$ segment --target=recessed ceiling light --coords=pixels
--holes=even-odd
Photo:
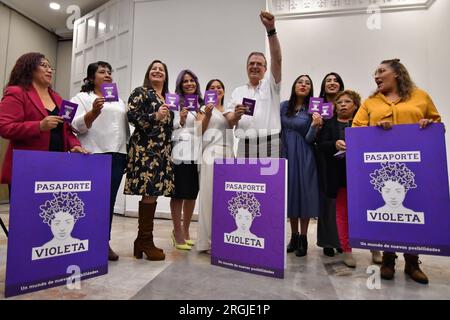
[[[53,2],[52,1],[49,5],[50,8],[54,10],[60,10],[61,7],[60,4]]]

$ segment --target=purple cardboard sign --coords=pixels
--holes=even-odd
[[[218,95],[216,90],[207,90],[205,93],[205,102],[204,100],[205,105],[210,104],[214,104],[212,105],[216,106],[218,102]]]
[[[170,110],[175,111],[179,111],[179,106],[180,98],[178,94],[174,94],[166,93],[165,98],[165,103],[169,108]]]
[[[352,247],[387,251],[434,255],[450,256],[450,205],[444,124],[434,123],[424,129],[420,129],[418,124],[394,126],[391,130],[384,130],[377,127],[347,128],[345,133],[347,148],[346,156],[349,224],[350,243]]]
[[[246,115],[253,116],[254,114],[256,104],[256,100],[251,99],[247,98],[243,98],[242,105],[245,105],[243,106],[247,107],[247,110],[244,114]]]
[[[239,159],[227,159],[225,164],[223,160],[216,160],[214,170],[211,264],[223,267],[256,274],[279,278],[284,278],[284,273],[286,258],[285,237],[286,205],[287,201],[286,176],[286,159],[260,159],[258,163],[256,159],[244,160],[245,164]],[[269,162],[271,167],[279,169],[269,174],[263,174]]]
[[[67,284],[69,279],[79,274],[82,280],[106,274],[108,270],[109,208],[110,189],[104,187],[110,185],[111,155],[85,155],[73,153],[14,150],[13,157],[12,188],[10,210],[10,227],[6,269],[5,296],[9,297]]]
[[[324,99],[322,98],[318,98],[312,97],[314,98],[310,98],[308,112],[311,114],[317,112],[317,113],[321,113],[321,107],[323,103]]]
[[[61,116],[62,117],[64,121],[68,122],[69,124],[72,123],[73,120],[75,116],[77,108],[78,108],[78,104],[65,100],[63,100],[60,107],[60,111],[59,116]]]
[[[185,107],[190,111],[197,111],[198,109],[198,95],[186,95],[184,96],[185,100]]]
[[[321,106],[321,111],[319,112],[322,118],[326,120],[333,118],[334,112],[334,107],[333,103],[323,103]]]
[[[117,86],[115,83],[103,83],[101,86],[101,90],[102,94],[105,99],[106,102],[112,102],[119,101],[119,98]]]

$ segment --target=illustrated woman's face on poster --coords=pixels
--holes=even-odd
[[[55,214],[55,218],[51,221],[51,230],[55,238],[59,240],[65,240],[70,237],[75,224],[74,217],[71,215],[65,212],[59,212]]]
[[[245,232],[249,231],[251,227],[253,221],[253,217],[251,213],[247,210],[242,208],[240,208],[237,213],[235,217],[236,227],[237,225],[238,230]]]
[[[401,184],[390,180],[385,182],[383,187],[381,191],[383,199],[388,206],[395,208],[402,207],[404,199],[405,199],[406,193],[405,187]]]

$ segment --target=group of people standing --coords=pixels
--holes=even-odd
[[[349,267],[355,267],[356,263],[349,242],[345,152],[347,148],[345,141],[345,128],[350,127],[377,126],[387,130],[398,124],[408,124],[417,123],[422,129],[433,122],[441,122],[440,115],[428,94],[415,86],[405,66],[397,59],[381,61],[373,77],[378,87],[373,94],[361,104],[361,97],[356,91],[345,90],[342,78],[337,73],[330,73],[323,78],[320,96],[327,102],[333,102],[335,107],[335,115],[332,119],[324,121],[318,114],[308,114],[308,101],[313,95],[313,86],[311,78],[307,75],[301,75],[295,81],[292,87],[290,100],[283,103],[281,111],[282,127],[283,156],[289,160],[288,187],[288,215],[290,219],[292,236],[286,251],[293,252],[298,256],[306,256],[308,247],[307,236],[308,225],[310,217],[318,217],[318,245],[323,247],[324,255],[334,256],[336,250],[344,254],[344,263]],[[382,278],[389,280],[394,278],[396,253],[384,252],[382,256],[378,251],[372,251],[372,261],[377,264],[381,264],[380,273]],[[428,278],[419,266],[420,262],[417,254],[405,254],[405,271],[413,280],[424,284],[428,283]],[[298,230],[298,220],[300,220],[300,234]]]
[[[165,260],[165,254],[153,241],[154,220],[158,197],[171,197],[170,205],[173,224],[172,241],[176,249],[189,250],[195,245],[198,251],[208,251],[211,247],[213,159],[233,157],[233,127],[238,141],[236,156],[245,158],[280,157],[288,159],[288,213],[292,235],[287,250],[299,256],[307,256],[308,244],[307,234],[310,218],[318,217],[318,243],[326,256],[333,256],[336,250],[344,253],[344,263],[351,268],[357,265],[349,247],[345,157],[335,157],[336,153],[346,151],[345,128],[355,126],[379,126],[387,130],[396,124],[419,123],[422,128],[441,119],[430,97],[413,84],[405,67],[397,59],[382,61],[375,74],[376,89],[374,94],[361,104],[361,95],[351,90],[345,90],[342,78],[336,73],[327,74],[322,82],[320,96],[326,102],[334,103],[336,116],[326,121],[317,113],[309,114],[308,109],[309,99],[314,97],[313,81],[309,75],[301,75],[293,82],[289,100],[281,103],[280,98],[282,56],[273,14],[262,12],[259,17],[267,32],[271,59],[269,68],[264,53],[252,52],[247,59],[248,83],[234,90],[229,104],[224,106],[225,85],[218,79],[210,80],[205,89],[217,91],[218,101],[215,105],[204,102],[198,78],[192,70],[182,70],[177,77],[175,91],[180,97],[180,110],[173,112],[165,102],[165,94],[169,92],[168,67],[163,61],[155,60],[147,67],[142,86],[135,88],[129,96],[127,106],[121,99],[117,102],[106,102],[100,89],[102,84],[113,82],[111,64],[100,61],[89,65],[81,92],[71,99],[79,105],[71,127],[58,115],[61,99],[51,88],[53,70],[46,57],[37,53],[26,54],[19,58],[12,72],[0,106],[0,135],[10,141],[2,173],[2,183],[11,183],[12,149],[22,149],[107,154],[112,155],[110,213],[110,223],[113,216],[114,203],[124,172],[126,176],[124,194],[142,196],[139,206],[138,233],[134,243],[134,256],[139,259],[145,255],[149,260]],[[393,279],[396,253],[373,251],[372,258],[375,263],[382,263],[381,276],[386,279]],[[428,279],[420,269],[417,255],[405,255],[406,263],[405,270],[416,282],[427,283]],[[197,244],[190,237],[190,223],[199,191],[200,197]],[[200,108],[197,112],[188,110],[185,95],[198,95]],[[255,99],[257,107],[252,116],[246,115],[247,108],[242,104],[243,98]],[[109,260],[118,260],[118,255],[109,247]],[[135,128],[130,136],[129,123]]]

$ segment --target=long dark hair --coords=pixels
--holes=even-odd
[[[181,96],[180,97],[180,103],[183,107],[184,103],[184,96],[185,94],[182,87],[183,82],[184,78],[185,75],[188,74],[193,78],[196,84],[196,91],[195,93],[198,97],[199,103],[202,104],[204,103],[203,99],[198,78],[191,70],[187,69],[185,69],[180,72],[177,78],[176,83],[175,93],[176,93]]]
[[[213,82],[217,81],[218,82],[219,82],[223,89],[223,90],[225,94],[225,87],[222,81],[218,79],[213,79],[209,81],[206,86],[206,91],[209,90],[209,89]],[[224,102],[224,96],[226,95],[224,95],[221,100],[221,103],[223,106]]]
[[[412,80],[406,68],[400,61],[400,59],[391,59],[389,60],[384,60],[379,64],[385,64],[391,67],[397,76],[397,86],[398,94],[403,101],[408,100],[411,96],[413,89],[417,87]],[[371,97],[375,96],[379,91],[377,90]]]
[[[289,117],[293,117],[294,116],[296,112],[295,110],[297,102],[297,96],[295,90],[296,83],[297,83],[299,79],[303,77],[307,77],[309,80],[311,84],[311,89],[309,93],[305,98],[303,104],[301,108],[306,108],[309,103],[310,98],[314,96],[314,89],[313,82],[310,76],[308,75],[300,75],[300,76],[296,78],[292,86],[290,98],[288,104],[287,116]]]
[[[326,96],[326,92],[325,88],[326,84],[326,80],[328,76],[333,75],[335,76],[340,86],[339,92],[344,91],[345,89],[344,83],[340,75],[334,72],[330,72],[332,73],[329,73],[324,77],[322,81],[320,94],[319,97],[324,99],[325,102],[334,102],[332,101],[328,101]]]
[[[101,61],[100,61],[93,63],[89,64],[87,71],[87,76],[83,81],[84,83],[81,88],[81,92],[85,92],[89,93],[94,91],[95,89],[95,83],[94,85],[95,77],[96,73],[99,68],[102,67],[109,69],[110,72],[112,72],[112,68],[110,64],[107,62]]]
[[[159,60],[155,60],[153,61],[152,61],[147,70],[145,75],[143,83],[143,87],[145,87],[148,89],[153,89],[153,88],[149,79],[149,74],[154,64],[158,63],[162,64],[166,74],[165,80],[163,86],[162,95],[165,96],[165,94],[169,92],[168,88],[169,78],[168,69],[166,64]]]
[[[12,86],[19,86],[26,90],[30,89],[33,79],[33,74],[41,63],[42,59],[48,60],[43,53],[30,52],[23,55],[17,60],[11,72],[7,87]]]

